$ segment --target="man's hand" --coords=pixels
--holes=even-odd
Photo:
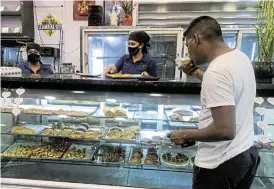
[[[181,145],[185,143],[184,135],[185,137],[185,135],[183,130],[176,130],[171,132],[167,135],[168,139],[169,137],[171,141],[172,142],[177,145]]]
[[[146,72],[142,72],[141,75],[142,76],[148,76],[150,75]]]
[[[178,69],[181,70],[188,75],[192,76],[194,72],[196,72],[199,68],[194,64],[192,60],[189,60],[188,63],[181,65],[180,65]]]
[[[104,75],[106,76],[108,74],[112,74],[117,73],[117,67],[116,69],[115,65],[111,64],[113,65],[109,65],[104,68]]]

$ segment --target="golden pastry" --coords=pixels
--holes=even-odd
[[[108,135],[108,138],[111,139],[115,140],[120,139],[120,138],[122,134],[122,132],[115,130],[111,131],[110,131]]]
[[[14,134],[20,134],[35,135],[36,133],[36,131],[32,129],[24,127],[13,127],[11,132]]]
[[[141,159],[136,157],[132,157],[130,160],[130,163],[135,164],[141,164]]]
[[[134,133],[130,132],[123,132],[120,137],[121,140],[131,140],[136,139],[136,135]]]
[[[132,132],[136,134],[140,132],[141,130],[142,129],[138,126],[132,126],[125,129],[126,132]]]
[[[109,74],[105,75],[108,77],[115,78],[125,78],[132,77],[132,74],[121,74],[117,73],[115,74]]]
[[[115,112],[113,112],[110,108],[106,107],[105,106],[103,112],[104,110],[104,115],[107,117],[115,117]]]
[[[83,138],[88,139],[97,139],[97,137],[96,133],[90,132],[85,132],[87,133],[83,133]]]

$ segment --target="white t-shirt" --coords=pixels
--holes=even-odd
[[[254,127],[253,124],[253,107],[256,94],[256,85],[254,72],[252,64],[247,56],[237,49],[222,55],[213,60],[209,65],[209,66],[203,77],[201,96],[201,110],[199,120],[199,129],[207,127],[213,124],[213,119],[211,113],[211,108],[230,105],[235,105],[236,117],[236,135],[234,139],[230,141],[208,142],[200,142],[199,145],[197,154],[195,158],[195,165],[199,167],[210,169],[214,169],[224,162],[249,149],[253,144]]]

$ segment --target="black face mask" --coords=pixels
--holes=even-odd
[[[32,64],[37,64],[40,60],[41,59],[40,55],[39,55],[32,53],[30,54],[28,54],[28,61]]]
[[[137,55],[140,49],[139,50],[138,46],[134,48],[130,47],[128,47],[128,51],[131,56],[133,56]]]

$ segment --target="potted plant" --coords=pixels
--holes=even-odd
[[[256,26],[255,25],[258,42],[258,61],[254,62],[254,67],[256,78],[258,82],[263,82],[272,83],[272,79],[274,76],[274,1],[273,1],[262,0],[258,2],[257,18],[258,22]]]
[[[132,2],[133,1],[121,1],[121,5],[123,10],[124,10],[125,16],[122,21],[122,25],[127,26],[132,26],[133,19],[132,18],[132,12],[134,8],[136,5],[137,4],[133,5]]]

